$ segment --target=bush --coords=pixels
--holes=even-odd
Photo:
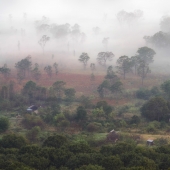
[[[141,88],[142,89],[137,90],[136,93],[136,97],[140,99],[148,100],[151,96],[151,94],[150,90]]]
[[[4,117],[0,117],[0,132],[6,132],[4,131],[8,130],[9,126],[9,122],[8,118]]]

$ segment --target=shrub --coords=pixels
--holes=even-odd
[[[5,132],[9,127],[9,121],[7,117],[0,117],[0,132]]]

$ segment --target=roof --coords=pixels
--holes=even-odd
[[[153,142],[153,140],[149,139],[148,138],[147,142]]]

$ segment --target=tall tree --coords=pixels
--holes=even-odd
[[[52,66],[48,65],[44,68],[44,69],[48,76],[51,78],[52,74]]]
[[[155,52],[153,49],[146,47],[142,47],[138,49],[137,54],[138,52],[139,63],[138,70],[138,74],[142,79],[142,84],[143,86],[143,82],[144,78],[148,75],[147,74],[151,72],[151,70],[149,68],[149,64],[153,62],[154,61],[153,58],[156,53]]]
[[[149,72],[150,74],[151,72],[150,68],[149,70],[149,65],[143,61],[141,61],[143,60],[139,61],[139,65],[137,71],[138,71],[138,75],[141,77],[142,81],[142,86],[143,84],[143,82]]]
[[[124,80],[127,72],[128,73],[132,71],[132,63],[129,57],[124,55],[124,56],[119,57],[119,59],[117,61],[117,68],[119,73],[122,74],[123,74]]]
[[[59,97],[61,99],[62,96],[64,91],[65,87],[64,87],[66,83],[62,81],[57,81],[53,83],[54,94],[55,93],[58,99]]]
[[[90,58],[87,53],[82,53],[79,58],[78,60],[83,63],[84,67],[84,69],[86,69],[87,63]]]
[[[29,60],[31,60],[31,56],[26,57],[25,59],[23,59],[17,63],[15,65],[16,68],[18,73],[17,74],[18,78],[20,81],[26,78],[26,75],[29,75],[31,68],[32,62]]]
[[[36,63],[35,62],[34,68],[35,69],[31,70],[32,77],[36,80],[39,80],[41,76],[40,70],[39,69],[39,65]]]
[[[50,39],[51,38],[45,35],[44,34],[38,42],[40,46],[41,46],[43,51],[43,56],[44,54],[44,52],[45,46],[48,40],[49,42]]]
[[[97,59],[99,63],[100,65],[101,63],[101,65],[106,67],[106,62],[108,61],[112,61],[112,60],[114,56],[115,55],[111,52],[101,52],[97,54],[99,55],[98,56]]]

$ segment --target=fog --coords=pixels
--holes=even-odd
[[[149,1],[140,0],[65,0],[0,0],[0,57],[1,65],[10,63],[14,65],[16,61],[29,55],[31,55],[33,60],[37,62],[51,62],[55,60],[59,63],[66,63],[69,57],[69,60],[66,66],[71,66],[78,62],[78,58],[82,52],[88,53],[90,57],[90,62],[96,62],[97,53],[104,51],[111,51],[115,55],[113,63],[122,55],[126,55],[130,57],[135,55],[138,48],[142,47],[147,45],[155,50],[157,54],[155,58],[155,65],[159,65],[160,61],[159,59],[168,63],[168,50],[158,49],[146,43],[143,37],[147,35],[152,35],[159,31],[160,31],[160,21],[163,15],[164,16],[170,15],[169,7],[170,3],[168,0],[147,0]],[[68,33],[65,37],[59,34],[56,36],[51,30],[52,26],[57,25],[57,26],[66,24],[67,22],[70,26],[69,27],[72,31],[75,24],[79,24],[78,33],[73,34]],[[142,12],[141,16],[127,22],[127,21],[119,22],[117,15],[122,9],[128,13],[135,13],[137,10]],[[50,29],[43,30],[37,29],[36,21],[42,21],[43,16],[46,20],[45,24],[49,25]],[[44,50],[44,55],[41,47],[38,42],[44,34],[51,38],[46,44]],[[94,31],[97,26],[99,30]],[[72,65],[70,61],[74,61]],[[53,55],[54,60],[51,59]]]

